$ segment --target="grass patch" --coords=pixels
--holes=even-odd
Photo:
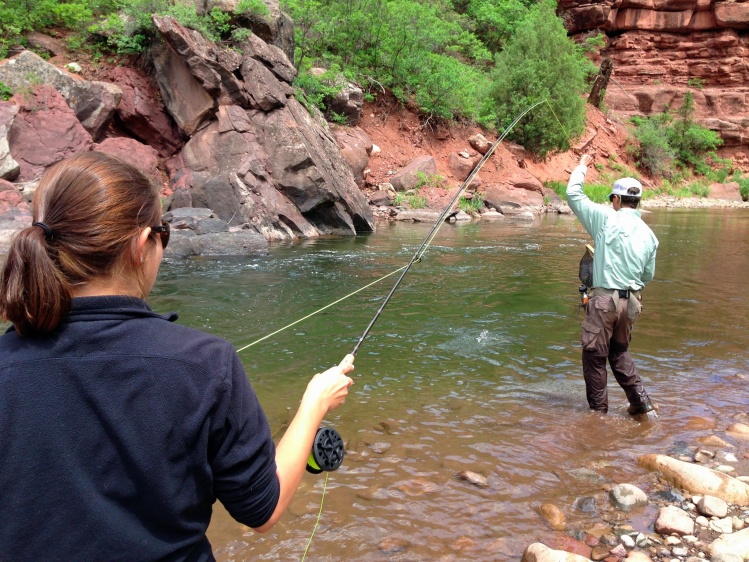
[[[710,192],[709,185],[703,181],[698,180],[680,184],[675,184],[668,180],[664,180],[661,186],[657,188],[643,192],[643,199],[651,199],[660,196],[669,196],[677,198],[686,198],[697,197],[704,198],[709,196]]]
[[[462,196],[459,198],[459,202],[458,207],[460,210],[470,214],[473,213],[478,213],[484,206],[484,202],[483,198],[480,194],[476,193],[470,198]]]
[[[583,187],[584,192],[594,203],[607,203],[609,194],[611,193],[611,184],[588,184]],[[566,200],[566,190],[567,184],[560,181],[548,181],[543,184],[544,186],[552,190]]]
[[[398,193],[395,198],[394,203],[397,206],[408,207],[414,209],[421,209],[426,207],[426,199],[421,196],[412,194]]]

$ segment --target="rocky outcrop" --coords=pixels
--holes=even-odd
[[[154,21],[166,43],[157,56],[157,68],[172,69],[158,77],[166,106],[181,128],[191,137],[177,158],[170,161],[170,185],[174,191],[171,206],[209,207],[230,225],[248,223],[268,240],[280,240],[331,234],[352,234],[373,229],[373,218],[366,199],[355,183],[352,174],[327,125],[320,116],[312,116],[294,98],[290,83],[296,73],[283,51],[254,38],[248,39],[243,54],[210,43],[197,32],[185,29],[170,17],[153,17]]]
[[[231,228],[227,222],[218,218],[210,208],[179,208],[164,214],[163,218],[170,223],[172,235],[170,243],[165,252],[165,256],[182,258],[198,255],[208,256],[247,255],[267,253],[268,247],[268,241],[254,229],[241,227]]]
[[[720,133],[727,146],[749,146],[749,66],[745,63],[749,48],[749,3],[714,0],[607,0],[600,2],[560,0],[559,9],[569,32],[584,34],[597,29],[608,34],[607,45],[601,53],[601,58],[610,57],[614,63],[612,77],[617,81],[606,91],[605,104],[616,115],[650,114],[679,106],[686,91],[692,92],[696,105],[696,118],[699,123]]]
[[[371,139],[367,133],[357,127],[353,128],[349,127],[335,127],[334,133],[341,152],[353,174],[355,180],[361,188],[364,182],[364,172],[369,162],[370,155],[373,149],[373,144]]]
[[[11,102],[0,102],[0,176],[31,183],[49,166],[72,154],[92,149],[114,155],[146,171],[164,190],[165,208],[173,211],[195,208],[210,209],[211,217],[201,219],[198,230],[176,225],[169,255],[220,255],[264,252],[269,240],[284,240],[330,234],[347,235],[373,230],[374,224],[368,201],[355,182],[350,166],[321,114],[311,115],[296,101],[291,84],[297,73],[286,52],[293,54],[293,43],[283,41],[287,19],[274,0],[267,0],[270,14],[263,17],[265,36],[273,36],[273,44],[263,41],[264,33],[251,34],[235,49],[212,43],[196,31],[187,29],[169,17],[152,17],[163,39],[146,58],[153,63],[153,80],[139,68],[114,68],[104,76],[113,83],[81,80],[26,51],[0,63],[0,80],[16,93]],[[2,216],[8,215],[10,207],[23,210],[21,189],[2,189]],[[199,1],[198,9],[236,10],[231,1]],[[365,164],[372,146],[362,135],[356,149],[364,148],[364,158],[359,158],[360,167]],[[239,23],[246,14],[233,14]],[[358,169],[359,183],[364,169]],[[13,214],[10,228],[17,223]]]

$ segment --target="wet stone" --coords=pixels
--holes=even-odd
[[[635,547],[635,540],[629,535],[622,535],[620,539],[622,544],[626,547],[626,548],[631,549]]]
[[[459,479],[466,481],[476,486],[481,487],[487,487],[488,483],[487,479],[483,475],[470,471],[462,471],[457,475]]]
[[[678,491],[673,489],[663,490],[656,493],[655,496],[657,498],[662,499],[670,503],[680,503],[685,500],[684,496]]]
[[[404,539],[388,537],[383,540],[379,545],[379,550],[386,554],[396,554],[402,552],[409,546],[409,542]]]
[[[667,451],[668,454],[674,456],[687,456],[691,461],[692,455],[692,451],[689,447],[687,441],[676,441],[673,447]]]
[[[600,545],[593,548],[591,555],[592,560],[599,561],[603,560],[609,556],[609,547]]]
[[[566,518],[564,512],[558,507],[549,503],[540,505],[538,512],[550,525],[554,530],[564,530],[566,526]]]
[[[574,508],[584,513],[595,513],[597,510],[597,502],[595,498],[583,496],[576,499],[573,505]]]

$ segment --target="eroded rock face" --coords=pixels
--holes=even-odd
[[[62,96],[83,126],[95,140],[100,138],[110,121],[122,97],[122,92],[117,85],[106,82],[86,81],[68,73],[47,62],[31,51],[25,51],[11,58],[0,62],[0,80],[15,92],[27,91],[40,84],[49,84]]]
[[[685,92],[691,91],[695,98],[697,122],[719,132],[727,146],[741,146],[749,144],[749,66],[745,63],[749,48],[749,3],[714,0],[605,0],[599,2],[560,0],[559,7],[567,29],[573,33],[599,29],[609,34],[608,45],[600,54],[613,60],[614,66],[613,76],[619,84],[610,86],[606,94],[605,103],[614,114],[627,117],[635,113],[651,114],[661,112],[668,104],[673,109],[679,107]]]
[[[183,144],[181,137],[171,118],[167,114],[155,88],[146,76],[133,67],[118,67],[109,72],[108,79],[118,85],[122,91],[122,98],[116,112],[116,119],[120,125],[138,139],[157,150],[161,156],[168,156],[174,154]]]
[[[20,110],[14,119],[10,130],[9,141],[12,156],[20,165],[19,181],[29,181],[35,179],[49,166],[69,156],[90,150],[92,143],[92,138],[77,119],[75,114],[62,96],[51,85],[43,84],[29,94],[20,97]]]

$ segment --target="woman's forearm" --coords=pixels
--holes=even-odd
[[[326,412],[318,405],[305,403],[304,399],[288,428],[276,448],[276,455],[277,475],[280,485],[280,494],[277,506],[270,518],[263,526],[255,529],[261,533],[270,529],[281,517],[289,505],[301,481],[306,469],[307,462],[317,430]]]
[[[316,433],[325,415],[330,411],[343,404],[353,380],[346,375],[353,370],[353,356],[348,354],[341,364],[313,377],[307,387],[298,410],[291,423],[276,448],[277,475],[280,485],[280,493],[277,505],[269,520],[255,530],[262,533],[272,528],[281,517],[290,503],[303,477]]]

